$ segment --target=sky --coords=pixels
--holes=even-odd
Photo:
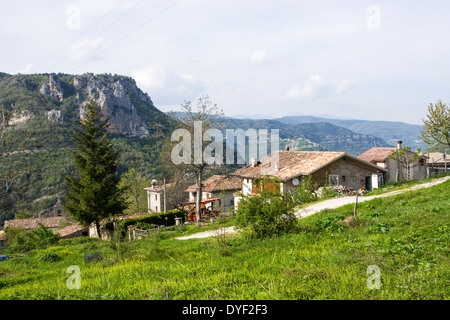
[[[335,0],[302,1],[296,0],[259,1],[247,0],[83,0],[77,1],[45,0],[0,0],[0,71],[11,74],[56,73],[81,74],[86,72],[120,74],[133,77],[140,88],[150,96],[156,107],[163,111],[178,110],[180,105],[206,94],[228,116],[247,115],[277,118],[292,115],[314,115],[350,119],[385,120],[421,124],[426,115],[428,105],[437,101],[450,102],[450,2],[446,0],[425,1]]]

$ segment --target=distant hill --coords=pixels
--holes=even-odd
[[[282,147],[287,144],[291,145],[296,143],[300,139],[309,143],[308,149],[303,148],[302,150],[344,151],[353,155],[358,155],[373,147],[384,147],[389,146],[384,140],[378,137],[366,134],[356,133],[348,129],[327,122],[290,124],[277,120],[264,119],[260,120],[253,119],[241,119],[225,118],[225,124],[226,128],[233,129],[241,129],[246,130],[250,128],[259,129],[279,129],[280,139],[286,140],[279,144]],[[308,147],[305,143],[303,147]]]
[[[82,105],[92,98],[101,108],[103,115],[111,120],[109,130],[114,145],[122,150],[120,157],[120,171],[124,172],[133,167],[148,178],[156,176],[160,173],[158,166],[158,139],[152,139],[153,130],[149,126],[150,122],[159,123],[168,131],[172,120],[166,115],[154,106],[150,97],[139,89],[132,78],[118,75],[86,73],[82,75],[52,74],[12,75],[0,72],[0,104],[12,115],[7,124],[8,130],[0,145],[0,178],[7,179],[9,175],[16,175],[13,186],[15,192],[10,196],[0,193],[0,218],[11,218],[15,213],[31,211],[37,213],[53,205],[65,192],[64,176],[74,172],[74,166],[70,151],[74,147],[72,136],[75,120],[79,119],[83,111]]]
[[[423,151],[427,148],[426,144],[420,139],[420,132],[423,126],[399,122],[381,121],[359,120],[351,120],[333,119],[310,116],[288,116],[275,119],[281,122],[292,125],[308,123],[321,123],[325,122],[348,129],[357,133],[365,134],[380,137],[390,145],[395,147],[396,141],[400,140],[403,141],[403,145],[411,147],[413,149],[421,148]]]

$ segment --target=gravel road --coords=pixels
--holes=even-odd
[[[356,199],[356,196],[351,196],[347,197],[337,198],[323,201],[319,203],[314,204],[301,209],[295,213],[298,218],[303,218],[311,215],[325,209],[334,209],[343,206],[347,204],[355,203]],[[386,197],[395,195],[418,189],[427,188],[435,185],[440,184],[450,179],[450,175],[446,177],[437,179],[432,181],[428,183],[421,184],[405,189],[394,191],[388,193],[366,197],[362,196],[358,197],[358,203],[375,199],[376,198]]]
[[[323,201],[319,203],[313,204],[301,209],[295,213],[298,218],[303,218],[311,215],[325,209],[334,209],[348,204],[355,203],[356,199],[356,196],[350,196],[348,197],[336,198],[328,200]],[[362,196],[358,197],[358,203],[375,199],[376,198],[386,197],[395,195],[418,189],[426,188],[443,183],[448,180],[450,180],[450,176],[436,179],[428,183],[420,184],[412,187],[383,194],[365,197],[366,196]],[[187,236],[175,238],[178,240],[184,240],[196,238],[205,238],[218,235],[216,230],[209,230],[211,231],[200,232]],[[223,228],[221,232],[228,233],[233,233],[238,231],[233,226],[231,227]]]

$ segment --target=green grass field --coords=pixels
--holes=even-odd
[[[213,237],[205,239],[175,240],[175,237],[207,229],[193,226],[178,228],[136,241],[119,243],[89,239],[62,240],[56,245],[45,249],[32,251],[23,256],[14,254],[12,259],[0,263],[0,299],[201,299],[284,299],[346,299],[357,300],[380,299],[450,299],[450,268],[450,180],[440,185],[395,196],[360,203],[358,207],[358,220],[349,226],[338,222],[353,214],[353,204],[334,210],[326,210],[299,221],[299,232],[275,238],[260,240],[249,238],[245,232],[228,235],[224,238]],[[68,289],[67,282],[72,274],[65,271],[73,264],[80,267],[80,289]],[[85,263],[85,254],[100,252],[103,260]],[[234,221],[228,220],[225,225],[232,225]]]

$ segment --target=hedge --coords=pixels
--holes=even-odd
[[[125,219],[118,221],[117,226],[117,231],[124,237],[128,229],[128,226],[135,225],[139,226],[152,225],[156,226],[161,225],[166,226],[166,216],[167,218],[167,225],[175,225],[175,217],[184,217],[183,211],[176,209],[170,211],[152,214],[147,215],[134,218]],[[113,232],[114,228],[112,222],[108,222],[104,228]]]

